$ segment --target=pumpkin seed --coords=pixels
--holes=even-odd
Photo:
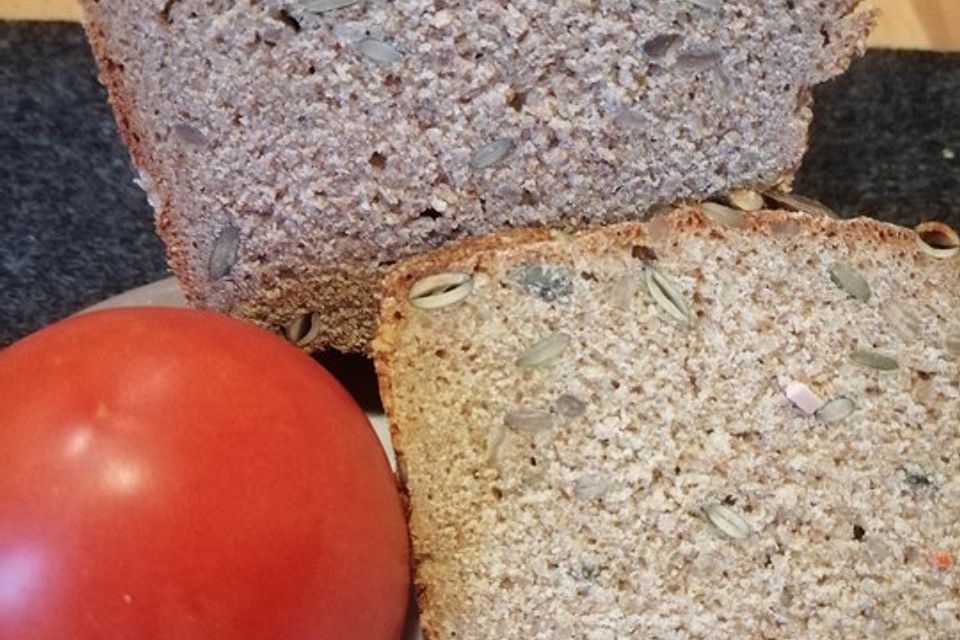
[[[557,400],[555,404],[555,408],[560,415],[569,418],[576,418],[586,414],[586,403],[575,396],[570,394],[563,394]]]
[[[690,309],[676,285],[654,267],[647,265],[644,269],[644,278],[647,289],[654,301],[664,313],[678,324],[684,326],[691,326],[693,322]]]
[[[573,491],[576,498],[583,500],[594,500],[602,496],[607,490],[609,484],[609,480],[604,474],[596,473],[588,473],[578,477],[574,484]]]
[[[818,419],[825,423],[830,424],[842,421],[852,414],[855,408],[855,403],[847,397],[839,396],[828,401],[819,408],[815,414]]]
[[[483,146],[474,153],[469,162],[469,166],[474,170],[481,170],[494,166],[512,153],[515,148],[515,142],[510,138],[503,137]]]
[[[899,362],[893,357],[877,351],[869,349],[862,349],[854,352],[850,355],[850,359],[857,365],[882,371],[891,371],[899,369]]]
[[[960,237],[951,227],[939,222],[930,221],[919,224],[915,229],[917,246],[923,253],[938,259],[948,259],[960,252]]]
[[[398,62],[402,59],[402,55],[396,48],[389,44],[380,40],[373,38],[365,38],[359,42],[358,47],[363,56],[372,61],[381,64],[393,64]]]
[[[553,419],[551,415],[541,411],[520,409],[508,412],[504,414],[503,424],[509,429],[519,434],[532,436],[550,429],[553,425]]]
[[[830,278],[838,287],[857,300],[864,302],[868,301],[871,295],[871,290],[867,282],[858,271],[848,264],[844,262],[837,262],[830,265],[829,270]]]
[[[302,314],[286,325],[285,330],[286,337],[293,343],[301,347],[307,346],[316,339],[322,328],[321,317],[317,312]]]
[[[644,53],[651,58],[661,58],[668,54],[676,45],[682,37],[678,34],[672,33],[667,33],[656,36],[646,41],[642,46]]]
[[[725,505],[717,503],[706,506],[703,510],[703,512],[708,521],[724,534],[733,539],[742,539],[751,534],[753,530],[749,523],[739,514]]]
[[[348,7],[357,4],[361,0],[306,0],[302,8],[308,12],[320,14]]]
[[[707,218],[718,225],[730,228],[741,228],[745,226],[746,220],[746,216],[743,211],[712,202],[703,202],[700,206],[701,210]]]
[[[567,271],[559,267],[541,264],[535,264],[524,266],[516,270],[512,277],[524,290],[550,303],[557,299],[571,294],[573,290],[573,284],[572,279]]]
[[[769,190],[762,195],[782,206],[792,210],[813,215],[823,216],[836,219],[841,217],[836,212],[817,200],[796,194],[786,193],[774,190]]]
[[[172,130],[175,135],[181,140],[189,145],[199,147],[205,147],[208,143],[207,137],[196,127],[190,124],[184,123],[173,124]]]
[[[240,229],[232,224],[227,224],[221,229],[214,242],[208,263],[208,273],[212,279],[217,280],[227,275],[237,261],[240,239]]]
[[[425,310],[434,310],[453,305],[467,298],[473,290],[473,279],[469,274],[454,272],[449,272],[428,276],[418,281],[411,287],[408,298],[413,306]]]
[[[557,333],[541,340],[526,350],[516,361],[516,366],[520,368],[527,369],[539,367],[558,359],[569,346],[571,342],[571,337],[563,333]]]

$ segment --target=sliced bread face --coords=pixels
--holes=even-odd
[[[408,496],[422,624],[432,640],[483,638],[960,638],[960,469],[960,257],[933,258],[906,229],[864,219],[845,221],[786,212],[729,215],[722,226],[690,208],[643,223],[633,223],[572,235],[520,230],[466,243],[404,264],[388,281],[374,353]]]
[[[89,34],[123,132],[155,209],[172,266],[191,301],[289,330],[303,346],[363,349],[374,335],[380,278],[395,261],[464,236],[485,233],[505,225],[594,223],[640,217],[651,205],[726,192],[740,186],[766,186],[785,180],[795,171],[805,147],[811,87],[839,73],[862,47],[873,16],[855,10],[856,0],[648,0],[634,2],[451,0],[439,1],[223,0],[84,0]],[[314,329],[297,330],[297,318],[314,313]]]

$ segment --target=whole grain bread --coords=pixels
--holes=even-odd
[[[955,234],[932,250],[908,230],[866,219],[844,220],[783,211],[749,213],[685,208],[645,223],[629,223],[570,235],[524,229],[471,241],[407,262],[388,278],[374,354],[408,499],[422,624],[429,639],[927,638],[960,638],[960,433],[960,265]]]
[[[280,328],[303,346],[362,349],[374,333],[380,278],[394,262],[460,237],[537,223],[565,226],[639,218],[650,206],[788,180],[804,152],[812,86],[840,72],[862,45],[873,16],[855,10],[858,0],[643,0],[631,3],[522,0],[363,0],[83,0],[88,32],[123,133],[153,207],[171,264],[191,302]]]

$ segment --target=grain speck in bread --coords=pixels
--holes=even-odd
[[[467,242],[403,264],[388,280],[374,353],[408,495],[422,624],[431,640],[562,638],[923,638],[946,640],[960,637],[960,573],[954,563],[960,548],[960,356],[957,351],[960,257],[937,258],[920,251],[913,231],[865,219],[847,221],[782,211],[747,213],[738,229],[717,225],[692,208],[653,219],[568,235],[525,229]],[[472,293],[455,305],[433,310],[415,309],[406,298],[411,284],[434,272],[456,272],[472,278]],[[519,285],[515,274],[534,268],[569,275],[568,293],[548,300]],[[694,320],[680,323],[644,284],[652,268],[668,277]],[[542,340],[560,334],[568,337],[561,354],[538,367],[517,367],[517,359]],[[860,289],[830,275],[839,263],[869,284],[869,297]]]
[[[87,28],[123,132],[154,208],[172,266],[192,303],[225,311],[277,328],[317,312],[320,326],[308,346],[362,349],[374,333],[379,280],[393,262],[467,235],[538,223],[567,226],[640,217],[653,204],[708,196],[743,186],[766,187],[789,178],[802,158],[810,115],[810,87],[840,72],[862,45],[872,14],[854,11],[857,0],[642,0],[638,2],[447,0],[360,1],[304,0],[83,0]]]

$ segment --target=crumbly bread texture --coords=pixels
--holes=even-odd
[[[862,47],[873,14],[855,11],[857,0],[644,0],[637,2],[453,0],[260,0],[83,0],[87,28],[124,135],[154,208],[170,262],[191,301],[278,328],[312,312],[316,326],[298,329],[295,340],[317,347],[363,349],[374,334],[380,279],[393,262],[464,236],[539,223],[567,226],[638,218],[652,205],[725,192],[737,186],[776,184],[794,173],[805,147],[812,86],[840,72]]]
[[[897,638],[953,639],[960,637],[960,449],[960,257],[940,261],[919,250],[911,231],[866,219],[843,221],[783,211],[741,215],[738,229],[718,226],[689,208],[643,223],[629,223],[570,236],[522,230],[456,246],[405,264],[389,278],[374,352],[408,497],[422,624],[431,640],[559,638]],[[415,307],[407,297],[414,283],[437,272],[468,274],[473,288],[462,301],[434,309]],[[446,301],[460,297],[453,285]]]

